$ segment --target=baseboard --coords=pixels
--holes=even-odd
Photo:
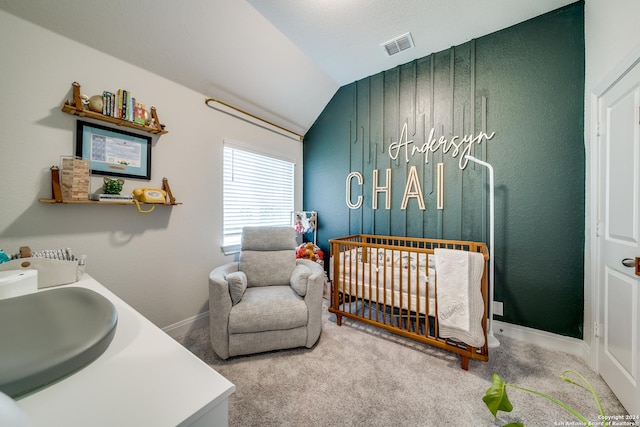
[[[189,318],[165,327],[161,329],[174,339],[181,336],[185,335],[192,330],[207,326],[209,319],[209,312],[207,311],[194,316]]]
[[[548,332],[494,320],[493,325],[494,336],[499,340],[501,335],[534,344],[544,348],[565,352],[580,357],[588,363],[591,363],[590,347],[584,340],[560,335]]]
[[[544,348],[565,352],[580,357],[588,363],[591,363],[590,347],[585,341],[578,339],[522,326],[494,320],[493,325],[494,336],[499,340],[500,336],[504,336],[540,346]],[[192,330],[207,326],[209,318],[209,312],[207,311],[168,326],[161,329],[174,339],[186,334]]]

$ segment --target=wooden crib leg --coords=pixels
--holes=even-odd
[[[336,324],[339,326],[341,326],[342,317],[341,315],[336,313]]]
[[[462,356],[461,354],[461,366],[463,370],[468,370],[470,357]]]

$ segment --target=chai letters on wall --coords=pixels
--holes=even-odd
[[[435,128],[431,128],[427,141],[421,145],[415,145],[413,140],[408,140],[406,122],[403,127],[399,141],[390,143],[388,150],[389,157],[393,160],[397,160],[402,153],[407,164],[415,154],[423,154],[425,164],[429,163],[429,156],[441,149],[444,154],[449,154],[454,158],[459,157],[458,165],[461,170],[465,169],[468,163],[466,156],[471,153],[474,146],[495,137],[495,132],[488,134],[481,130],[477,135],[469,134],[461,137],[457,135],[453,136],[449,139],[443,135],[435,139]],[[400,209],[405,211],[410,199],[415,199],[420,210],[426,209],[421,185],[416,166],[411,166],[407,177]],[[378,209],[378,196],[381,192],[385,199],[385,210],[391,210],[391,168],[386,168],[385,173],[385,179],[384,184],[380,185],[379,180],[379,170],[374,169],[372,175],[373,187],[372,198],[372,209]],[[351,209],[359,209],[363,203],[363,195],[358,196],[354,204],[351,193],[352,179],[356,179],[359,186],[363,186],[364,180],[361,172],[354,171],[348,174],[346,180],[346,204]],[[437,208],[442,210],[444,205],[443,184],[443,163],[437,163]]]

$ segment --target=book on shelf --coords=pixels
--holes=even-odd
[[[116,117],[122,119],[124,119],[126,112],[126,98],[127,94],[126,90],[122,89],[118,89],[118,104]]]
[[[123,90],[119,89],[116,92],[116,103],[114,106],[114,117],[115,117],[119,118],[121,114],[121,109],[122,91]]]
[[[102,114],[109,116],[113,116],[114,115],[113,110],[113,101],[114,95],[112,92],[108,91],[103,91],[103,109]]]
[[[135,98],[130,94],[129,94],[127,106],[127,115],[126,120],[133,122],[134,120],[134,112]]]
[[[119,89],[116,91],[103,91],[103,105],[102,114],[108,116],[128,121],[142,125],[146,125],[145,116],[146,111],[145,104],[139,101],[134,97],[132,96],[131,92],[124,89]]]
[[[107,101],[108,97],[108,91],[103,91],[103,101],[102,114],[104,115],[108,115],[108,105]]]
[[[130,195],[108,194],[91,194],[91,200],[103,202],[125,202],[132,201],[133,197]]]
[[[134,122],[143,125],[145,125],[145,117],[144,113],[145,109],[145,105],[137,101],[136,101],[134,105]]]
[[[115,113],[116,97],[116,93],[110,93],[110,116],[115,117]]]
[[[133,110],[133,98],[130,91],[123,89],[118,89],[117,94],[117,107],[116,111],[115,116],[120,119],[130,121],[134,121]]]

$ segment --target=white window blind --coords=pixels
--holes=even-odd
[[[241,233],[243,226],[268,225],[291,225],[291,213],[294,209],[294,163],[244,150],[228,145],[224,145],[224,191],[223,198],[224,244],[225,250],[240,244]]]

